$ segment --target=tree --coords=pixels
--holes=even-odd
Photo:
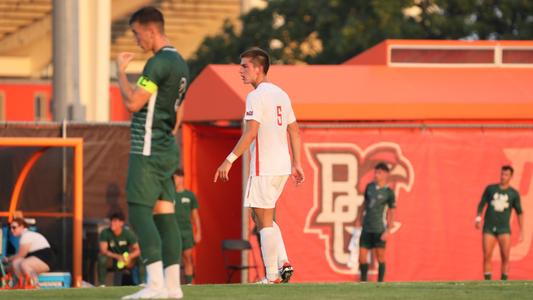
[[[226,22],[221,33],[215,36],[206,38],[189,62],[194,77],[209,63],[238,63],[238,55],[250,46],[258,46],[268,50],[274,63],[296,64],[300,63],[317,64],[334,64],[341,63],[385,39],[396,38],[439,39],[531,39],[533,35],[533,1],[527,0],[347,0],[316,0],[312,1],[270,0],[266,9],[255,9],[241,17],[242,30],[238,30],[230,22]]]
[[[435,0],[433,1],[425,0],[420,2],[416,5],[421,9],[421,18],[419,23],[428,38],[451,39],[479,39],[506,40],[511,39],[518,40],[531,39],[533,36],[533,2],[528,0]]]

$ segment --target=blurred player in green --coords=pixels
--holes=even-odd
[[[121,53],[117,56],[118,78],[124,104],[133,115],[131,126],[131,147],[126,188],[130,223],[138,236],[148,280],[145,288],[134,294],[124,297],[124,299],[167,298],[183,298],[180,282],[181,237],[174,211],[174,198],[175,188],[172,176],[179,163],[178,149],[172,132],[176,124],[176,115],[182,102],[189,83],[189,70],[184,60],[175,48],[171,46],[164,32],[164,18],[160,11],[153,7],[143,7],[131,16],[129,23],[138,45],[145,51],[154,53],[146,63],[135,87],[131,86],[126,75],[126,69],[135,54],[131,53]]]
[[[368,251],[374,249],[374,255],[378,261],[378,281],[383,282],[385,274],[385,251],[386,241],[393,225],[393,218],[396,205],[394,192],[387,185],[390,169],[386,164],[381,162],[376,165],[374,169],[375,173],[375,178],[373,182],[369,183],[366,187],[364,195],[364,201],[359,210],[355,222],[356,227],[362,226],[362,230],[360,238],[359,257],[360,281],[367,281],[367,276],[369,267],[368,258]],[[385,208],[388,207],[387,212],[386,225],[384,221]]]
[[[483,268],[485,280],[491,280],[492,266],[492,254],[497,241],[499,245],[501,258],[501,280],[508,280],[510,250],[511,246],[511,235],[510,224],[511,210],[514,209],[518,216],[518,222],[520,230],[519,235],[519,240],[523,241],[523,219],[522,210],[520,202],[520,196],[517,190],[510,186],[510,181],[513,175],[514,169],[510,166],[506,165],[501,168],[500,183],[487,186],[477,209],[477,216],[475,220],[475,227],[480,230],[481,216],[486,205],[483,227]]]
[[[110,218],[110,226],[102,231],[99,236],[99,246],[100,252],[98,258],[98,284],[101,286],[105,285],[105,279],[108,268],[120,269],[125,268],[130,270],[137,265],[142,268],[139,263],[140,249],[136,235],[130,230],[124,227],[124,223],[125,219],[123,214],[119,212],[111,215]],[[140,267],[139,269],[140,273],[143,273]],[[127,256],[123,254],[128,253]]]
[[[187,284],[191,284],[194,277],[194,269],[192,253],[193,248],[196,243],[200,242],[201,238],[201,228],[198,202],[195,195],[192,191],[185,189],[184,185],[183,170],[181,169],[177,169],[174,175],[174,179],[176,187],[175,200],[175,210],[182,238],[182,260],[184,268],[185,282]]]

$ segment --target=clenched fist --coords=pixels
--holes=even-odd
[[[131,61],[134,58],[135,54],[130,52],[122,52],[118,54],[117,59],[117,64],[119,72],[125,72],[126,69],[128,65]]]

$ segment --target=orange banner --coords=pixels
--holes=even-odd
[[[528,217],[533,211],[533,191],[531,187],[533,170],[533,130],[529,129],[304,129],[302,133],[303,146],[302,153],[307,182],[299,188],[289,181],[278,203],[276,217],[281,227],[289,258],[295,269],[293,280],[297,282],[340,281],[353,281],[358,279],[358,248],[349,247],[358,206],[362,203],[364,187],[373,179],[373,166],[382,160],[392,166],[390,183],[396,195],[397,207],[393,233],[387,242],[387,281],[438,280],[482,280],[482,261],[481,232],[474,228],[476,209],[484,189],[489,184],[498,183],[501,165],[510,164],[516,170],[511,184],[520,192],[524,214],[524,241],[518,242],[518,228],[515,212],[512,218],[512,241],[509,279],[533,279],[533,256],[531,244],[533,235],[533,219]],[[500,278],[499,249],[494,252],[493,278]],[[371,281],[376,273],[376,263],[370,267]]]

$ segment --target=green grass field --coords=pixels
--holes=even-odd
[[[355,299],[359,300],[368,299],[404,299],[415,300],[462,299],[475,300],[504,299],[508,300],[533,299],[533,281],[522,281],[494,282],[476,281],[474,282],[427,282],[405,283],[384,283],[380,284],[372,283],[306,284],[260,285],[249,284],[219,285],[197,285],[184,287],[185,299],[230,299],[234,300],[261,299],[269,300],[276,299],[290,300],[295,299],[313,300],[334,299]],[[33,299],[37,300],[58,299],[74,299],[78,300],[89,299],[118,299],[127,294],[132,293],[139,289],[138,287],[110,287],[106,288],[94,288],[72,289],[0,291],[0,300],[20,300]]]

